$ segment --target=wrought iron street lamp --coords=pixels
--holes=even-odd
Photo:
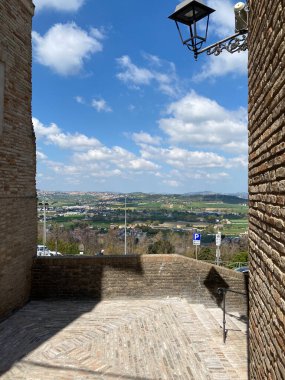
[[[207,51],[207,55],[219,55],[224,49],[231,53],[247,50],[248,17],[249,8],[247,3],[239,2],[234,6],[235,20],[235,31],[236,33],[220,41],[205,48],[202,48],[207,39],[210,13],[211,15],[215,10],[207,6],[200,0],[185,0],[176,6],[175,12],[168,17],[175,21],[181,41],[189,50],[193,51],[195,60],[197,60],[199,54]],[[197,25],[200,26],[199,20],[206,20],[206,25],[202,24],[205,29],[203,36],[199,35]],[[182,27],[180,24],[186,25],[189,30],[189,35],[186,36],[182,31]]]

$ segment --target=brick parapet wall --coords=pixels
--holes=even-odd
[[[31,28],[33,4],[31,0],[10,0],[0,2],[0,61],[4,71],[4,81],[0,84],[4,86],[4,100],[3,119],[0,126],[0,258],[0,317],[19,307],[28,299],[30,289],[32,257],[35,252],[37,227],[36,220],[36,197],[35,174],[36,167],[35,140],[31,116]]]
[[[244,275],[230,270],[176,255],[146,255],[142,256],[114,256],[92,257],[77,257],[35,258],[33,268],[32,297],[38,299],[63,297],[74,297],[78,298],[87,297],[100,299],[111,298],[148,298],[181,297],[193,303],[201,303],[213,307],[221,305],[221,299],[217,291],[218,287],[226,287],[243,293],[247,293],[247,285]],[[227,293],[227,310],[235,310],[246,314],[247,304],[246,297],[239,294]]]
[[[250,371],[252,379],[285,379],[284,349],[285,345],[285,237],[284,233],[285,221],[285,82],[285,9],[283,0],[250,1],[249,71],[249,230],[251,263],[250,292]]]

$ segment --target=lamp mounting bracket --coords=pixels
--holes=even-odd
[[[197,51],[195,55],[196,60],[198,55],[205,52],[209,55],[213,55],[217,56],[221,54],[224,50],[232,54],[236,52],[246,51],[248,49],[247,38],[247,31],[245,31],[241,33],[237,33],[222,40],[217,42],[216,43]]]

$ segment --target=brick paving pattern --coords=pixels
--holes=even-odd
[[[246,324],[236,315],[227,316],[228,338],[225,346],[222,341],[222,311],[216,308],[207,309],[201,304],[191,305],[181,298],[155,300],[109,300],[96,303],[92,301],[32,301],[22,309],[0,324],[0,378],[4,380],[66,380],[97,379],[112,380],[116,379],[129,380],[187,379],[194,380],[247,380],[247,370]]]

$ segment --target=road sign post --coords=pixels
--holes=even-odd
[[[193,233],[193,244],[195,247],[195,251],[196,261],[198,258],[198,254],[197,249],[198,251],[198,246],[202,245],[201,244],[201,234],[197,233]]]
[[[216,248],[217,246],[216,251],[216,265],[220,265],[221,259],[220,247],[221,245],[221,232],[218,232],[216,235]]]

